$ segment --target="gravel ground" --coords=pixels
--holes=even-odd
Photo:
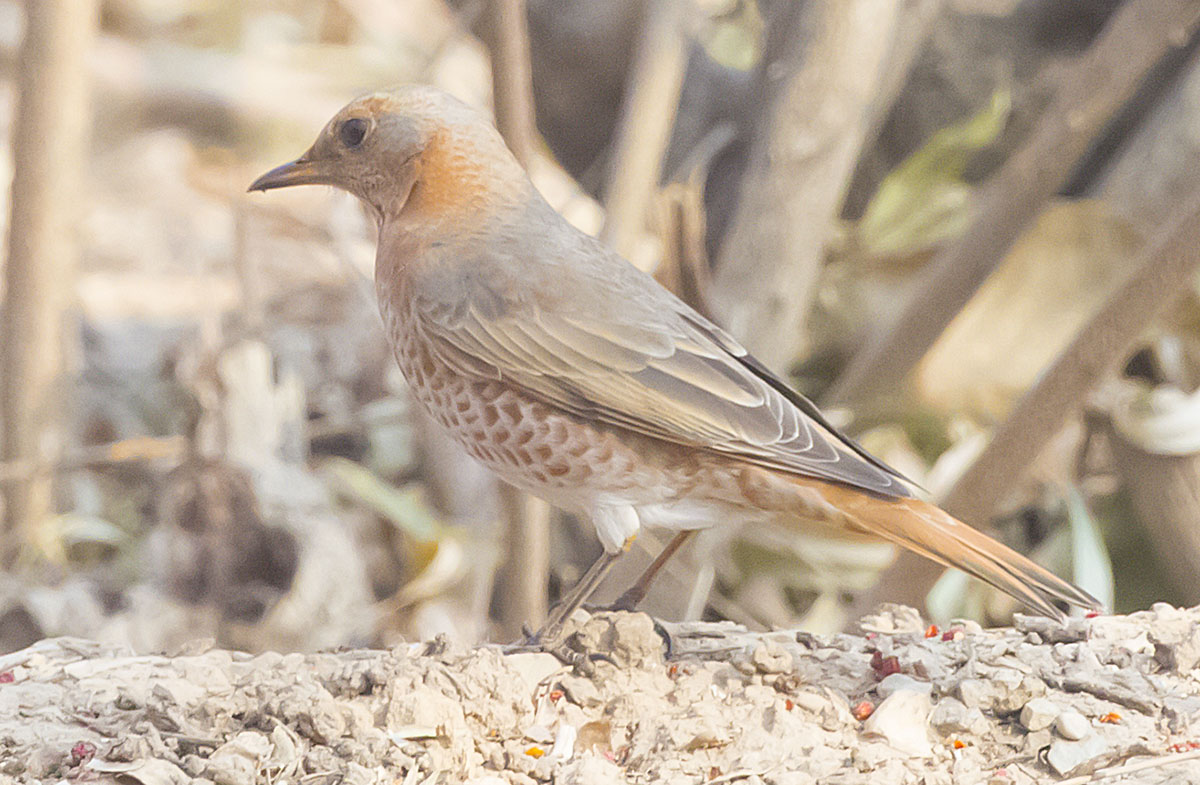
[[[1074,620],[1067,625],[1018,616],[1017,627],[984,631],[969,622],[946,629],[927,628],[912,609],[891,607],[862,620],[860,634],[817,637],[795,632],[750,633],[732,624],[657,624],[645,614],[580,614],[568,644],[584,655],[571,667],[544,653],[505,654],[493,646],[461,651],[436,641],[391,649],[255,656],[197,646],[168,656],[139,656],[76,639],[54,638],[0,658],[0,782],[248,783],[573,783],[595,785],[614,783],[826,785],[868,783],[1200,783],[1200,609],[1181,610],[1162,605],[1135,615]]]

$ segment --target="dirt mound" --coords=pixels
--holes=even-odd
[[[1200,677],[1200,609],[1157,608],[1130,616],[1072,620],[1067,626],[1022,617],[1015,629],[925,628],[912,610],[894,607],[862,620],[862,634],[817,637],[791,632],[755,634],[731,624],[666,625],[641,614],[580,615],[567,645],[579,655],[571,666],[546,653],[505,654],[494,646],[461,651],[436,641],[391,649],[255,656],[221,650],[181,652],[171,656],[137,656],[79,640],[58,638],[0,658],[0,780],[145,783],[427,783],[740,783],[790,785],[817,783],[1025,783],[1095,772],[1107,783],[1200,782]]]

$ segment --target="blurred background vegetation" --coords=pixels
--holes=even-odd
[[[0,0],[1,180],[14,182],[1,216],[10,240],[0,285],[0,653],[51,635],[85,636],[156,651],[200,637],[251,650],[377,645],[443,633],[462,641],[515,638],[599,552],[591,527],[503,489],[413,412],[381,331],[371,284],[375,228],[350,196],[321,187],[248,197],[252,177],[303,152],[330,115],[355,95],[401,82],[429,82],[496,113],[501,130],[554,206],[727,327],[866,444],[959,514],[1126,612],[1159,601],[1200,604],[1200,312],[1197,301],[1200,248],[1200,3],[1189,0],[137,0]],[[922,605],[932,617],[1004,622],[1016,609],[1009,599],[885,546],[846,545],[732,520],[688,544],[643,606],[664,618],[728,618],[753,626],[835,631],[883,599]],[[645,564],[659,541],[649,532],[601,594],[612,600]]]

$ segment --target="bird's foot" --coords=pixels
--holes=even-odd
[[[562,636],[562,629],[549,630],[545,628],[534,632],[526,624],[522,630],[522,639],[504,646],[500,649],[505,655],[523,653],[547,653],[555,657],[565,665],[572,667],[580,676],[589,677],[594,673],[594,664],[601,661],[613,663],[612,658],[606,654],[581,650],[578,644],[578,640],[575,635]]]

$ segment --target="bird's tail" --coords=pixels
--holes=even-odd
[[[914,498],[882,499],[848,491],[837,493],[836,507],[865,532],[902,546],[944,565],[957,568],[1007,593],[1041,614],[1062,619],[1063,613],[1052,601],[1057,600],[1088,609],[1101,610],[1103,605],[1089,594],[1038,565],[1026,557],[954,518],[934,505]]]

